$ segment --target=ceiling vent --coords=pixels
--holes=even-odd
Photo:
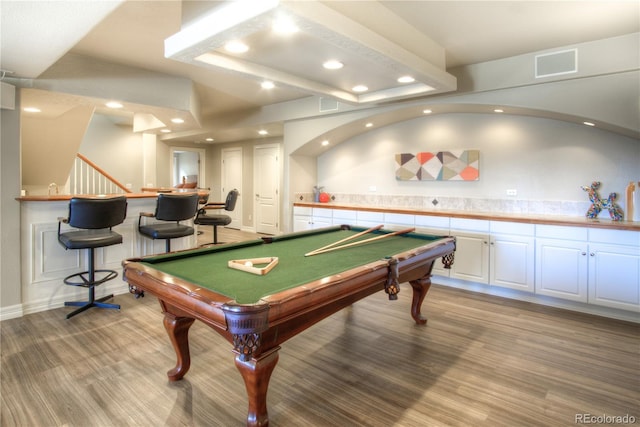
[[[555,76],[573,73],[576,73],[578,65],[577,61],[578,54],[577,49],[570,49],[572,50],[567,50],[538,55],[535,56],[535,77],[539,78]]]
[[[338,110],[338,101],[334,99],[321,97],[320,99],[319,106],[319,112],[335,111]]]

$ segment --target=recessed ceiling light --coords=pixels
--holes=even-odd
[[[231,41],[226,43],[224,47],[228,52],[235,53],[244,53],[246,52],[250,49],[247,45],[240,41]]]
[[[331,70],[335,70],[343,68],[344,64],[341,62],[337,60],[329,60],[323,63],[323,68]]]
[[[206,138],[205,141],[208,142],[213,142],[214,140],[214,138]]]
[[[123,104],[120,103],[116,101],[111,101],[104,104],[109,108],[116,109],[123,108]]]
[[[264,81],[261,83],[261,87],[264,89],[272,89],[276,86],[275,85],[272,81]]]
[[[584,125],[589,126],[595,126],[595,124],[594,123],[585,121],[586,122],[583,122]]]
[[[268,133],[268,131],[266,130],[260,130],[257,132],[261,135],[267,135]]]
[[[38,108],[34,107],[26,107],[22,109],[24,110],[23,111],[27,112],[38,113],[42,111]]]
[[[494,112],[498,113],[502,113],[505,111],[501,109],[494,109]]]
[[[369,122],[370,123],[366,123],[365,126],[366,127],[368,128],[373,126],[373,123]]]
[[[173,123],[179,124],[184,123],[184,120],[180,118],[172,118],[171,121]]]
[[[403,76],[401,77],[400,77],[396,80],[400,83],[411,83],[415,81],[415,80],[413,77],[409,76]]]
[[[159,132],[165,133],[169,133],[172,131],[169,129],[163,129]]]
[[[329,141],[327,140],[323,140],[321,143],[322,146],[327,146],[329,145]]]
[[[292,34],[300,30],[290,17],[280,16],[274,22],[272,26],[273,31],[279,34]]]
[[[425,109],[424,111],[423,109],[423,114],[431,114],[432,112],[433,111],[429,109]]]
[[[366,92],[368,89],[368,87],[364,85],[358,85],[356,86],[355,86],[351,89],[355,92]]]

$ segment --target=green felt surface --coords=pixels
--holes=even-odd
[[[421,246],[431,243],[441,237],[411,233],[406,235],[388,237],[379,241],[308,257],[303,256],[308,252],[358,233],[362,228],[355,228],[348,230],[313,233],[301,233],[292,237],[278,238],[272,243],[263,243],[259,240],[244,242],[240,244],[189,251],[177,255],[172,254],[148,258],[143,262],[165,273],[175,276],[229,297],[241,304],[251,304],[268,295],[306,283]],[[262,257],[279,257],[278,265],[266,275],[257,275],[229,268],[227,261]],[[381,234],[367,234],[347,243],[378,236]]]

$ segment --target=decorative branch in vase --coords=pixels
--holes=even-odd
[[[320,186],[314,186],[313,188],[314,198],[314,202],[319,202],[320,193],[323,191],[324,187]]]

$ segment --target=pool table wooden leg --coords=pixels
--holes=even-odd
[[[431,280],[429,275],[420,279],[414,280],[409,282],[413,289],[413,295],[411,309],[411,314],[413,318],[417,324],[427,324],[427,319],[421,315],[421,308],[423,301],[427,294],[429,290],[431,285]]]
[[[176,366],[167,372],[170,381],[176,381],[182,379],[190,367],[190,356],[188,338],[188,333],[189,329],[195,320],[194,318],[182,317],[176,316],[166,311],[163,322],[176,353],[177,359]]]
[[[258,359],[252,358],[246,361],[242,360],[241,355],[237,355],[235,359],[235,363],[243,378],[246,387],[248,398],[248,405],[247,426],[256,427],[266,427],[269,423],[266,398],[271,375],[277,363],[279,356],[279,346],[259,356]]]

